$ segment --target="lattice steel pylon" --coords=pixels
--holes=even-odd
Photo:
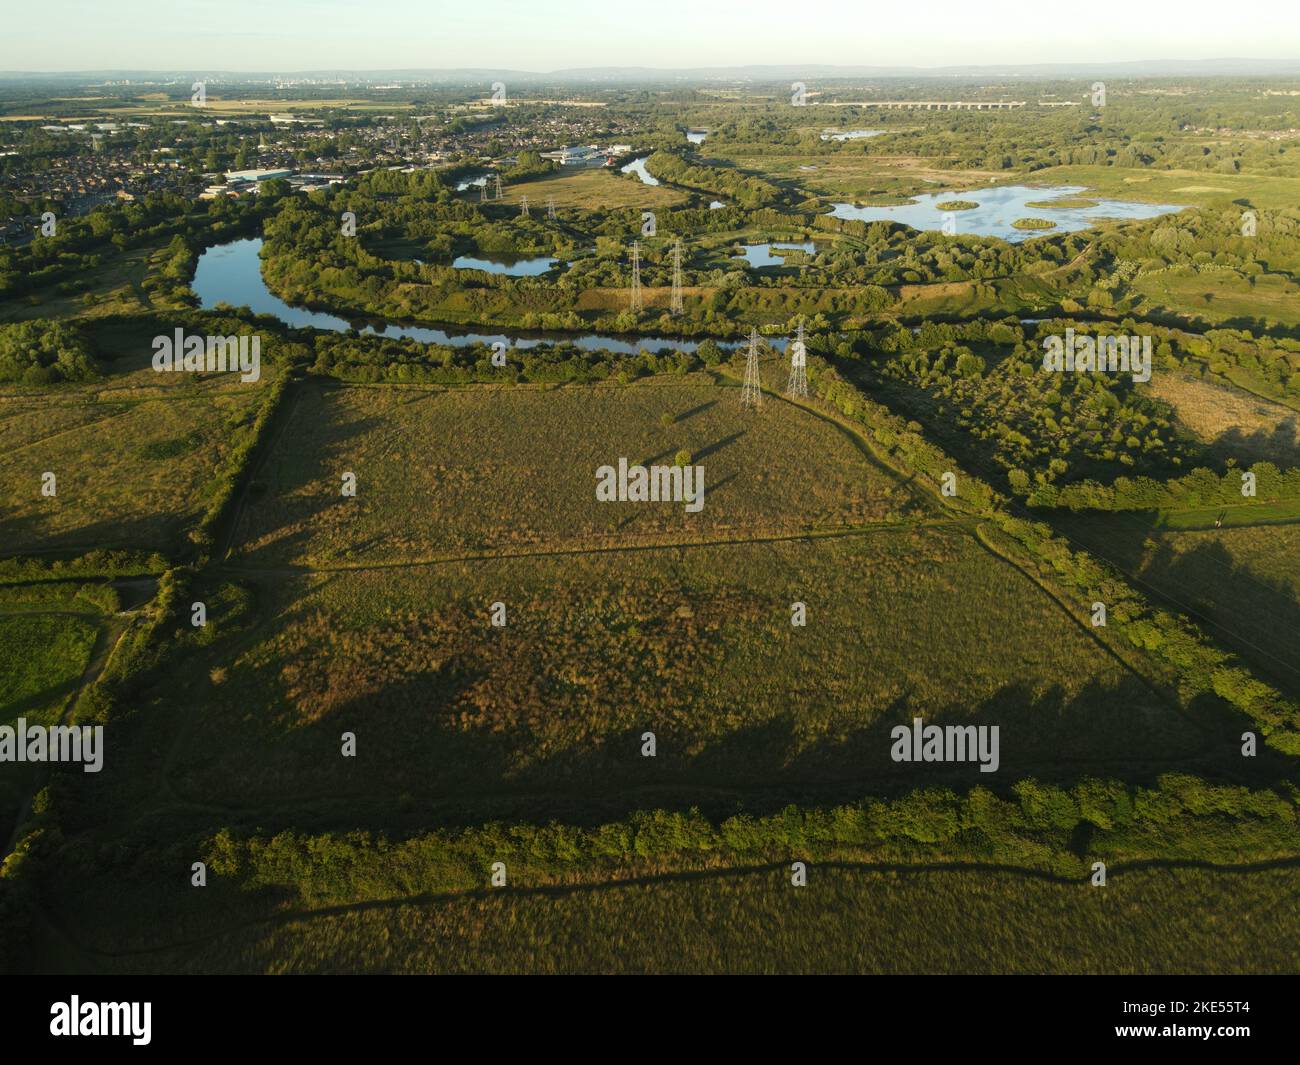
[[[751,331],[741,397],[741,406],[745,409],[761,410],[762,404],[762,392],[759,363],[758,350],[759,339],[756,328]]]
[[[640,248],[639,243],[634,241],[631,246],[631,259],[632,271],[629,304],[629,309],[634,312],[640,312],[643,308],[643,295],[640,274]]]
[[[682,277],[681,264],[682,248],[680,239],[676,239],[673,246],[672,273],[672,283],[670,301],[670,314],[675,315],[683,314],[684,309],[682,290]]]
[[[547,216],[548,220],[555,221],[557,217],[554,204],[553,197],[548,197],[546,207],[547,205]]]
[[[479,187],[480,189],[480,202],[487,202],[487,185],[488,183],[485,177],[482,183]]]
[[[501,180],[499,172],[494,175],[495,181],[495,199],[499,201],[503,198],[503,193]]]
[[[790,372],[786,388],[786,395],[807,398],[808,390],[806,372],[806,348],[804,338],[804,325],[801,317],[796,334],[790,345]]]
[[[528,197],[525,195],[521,197],[520,207],[521,209],[521,217],[528,218],[530,217],[529,204]]]

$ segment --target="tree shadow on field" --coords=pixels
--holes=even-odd
[[[80,507],[81,503],[67,501],[64,478],[59,476],[59,496],[42,501],[49,506],[26,514],[16,515],[11,512],[0,517],[0,556],[73,556],[94,550],[142,550],[184,553],[191,545],[185,534],[186,526],[193,524],[180,513],[173,516],[153,515],[111,517],[86,522],[61,530],[52,525],[56,506]],[[39,485],[39,472],[33,482]]]
[[[377,487],[373,478],[368,484],[366,465],[359,457],[360,447],[347,448],[349,443],[381,431],[385,423],[377,416],[364,416],[346,422],[331,420],[327,442],[309,450],[289,432],[290,422],[282,426],[280,435],[252,473],[231,538],[231,556],[252,564],[267,565],[311,554],[310,548],[322,516],[337,508],[356,506],[359,498]],[[357,474],[357,497],[342,496],[342,478],[345,471]],[[310,484],[312,492],[297,494],[288,504],[284,502],[291,493]],[[319,401],[320,396],[305,392],[301,402]],[[302,417],[304,412],[295,407],[290,423]],[[248,546],[253,538],[265,541],[260,547]],[[301,468],[293,461],[295,457],[308,459]],[[322,420],[330,415],[323,407],[317,411]]]
[[[1134,573],[1142,567],[1149,548],[1148,542],[1160,534],[1161,515],[1156,511],[1108,512],[1075,513],[1062,510],[1044,513],[1043,518],[1072,540],[1099,558],[1129,573]]]
[[[1144,596],[1166,609],[1189,618],[1218,642],[1240,654],[1258,671],[1291,695],[1300,695],[1300,649],[1293,635],[1300,630],[1300,597],[1288,582],[1262,574],[1237,560],[1229,549],[1230,535],[1250,536],[1247,526],[1226,527],[1220,537],[1199,537],[1193,548],[1174,550],[1184,535],[1216,532],[1212,520],[1199,528],[1165,529],[1158,511],[1135,512],[1071,514],[1056,512],[1048,519],[1081,547],[1128,574]]]
[[[1141,572],[1142,579],[1169,598],[1176,608],[1180,604],[1215,637],[1242,655],[1259,670],[1292,694],[1300,694],[1300,648],[1295,635],[1300,632],[1300,599],[1295,588],[1286,581],[1254,572],[1249,565],[1240,563],[1220,540],[1207,540],[1188,550],[1176,552],[1169,542],[1162,541]]]
[[[1210,696],[1184,714],[1133,677],[1116,684],[1092,683],[1070,696],[1059,688],[1038,692],[1010,683],[973,705],[959,698],[940,710],[920,708],[905,693],[846,731],[831,722],[810,737],[810,723],[826,720],[815,689],[795,694],[793,708],[756,719],[745,707],[719,705],[711,718],[741,717],[749,722],[714,736],[712,721],[684,721],[661,706],[647,705],[643,723],[630,727],[616,714],[605,730],[594,717],[590,733],[579,728],[562,739],[523,721],[513,727],[463,716],[494,669],[493,657],[480,654],[361,692],[311,721],[275,724],[236,700],[200,709],[205,725],[188,740],[186,764],[177,767],[174,783],[187,801],[221,804],[256,818],[265,828],[300,826],[304,820],[338,829],[407,830],[474,825],[496,819],[601,824],[643,809],[700,810],[712,817],[771,814],[793,803],[828,805],[940,786],[961,793],[978,786],[1006,795],[1025,776],[1067,787],[1090,777],[1153,786],[1163,772],[1184,772],[1265,786],[1296,775],[1288,760],[1263,747],[1255,760],[1239,757],[1243,718]],[[915,716],[926,725],[997,727],[997,770],[981,773],[976,747],[961,761],[895,761],[898,725],[910,736]],[[563,692],[542,688],[531,720],[572,713]],[[260,691],[283,689],[274,662],[248,681]],[[344,759],[339,752],[342,732],[355,733],[358,756]],[[646,731],[655,733],[655,756],[642,754]]]
[[[715,399],[707,401],[679,414],[674,417],[673,425],[681,424],[692,418],[709,410],[717,406],[719,401]]]
[[[1271,427],[1262,427],[1249,434],[1244,434],[1240,428],[1234,427],[1219,435],[1210,446],[1210,454],[1217,460],[1235,457],[1244,468],[1259,460],[1267,460],[1282,466],[1300,464],[1300,421],[1294,416],[1287,416]]]
[[[746,436],[747,430],[740,430],[704,447],[693,455],[693,462],[698,462],[715,454]]]

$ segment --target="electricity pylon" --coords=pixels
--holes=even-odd
[[[553,200],[553,197],[548,197],[547,202],[547,216],[548,220],[555,221],[557,217]]]
[[[495,181],[495,199],[499,201],[503,198],[502,186],[500,174],[498,173],[494,175]]]
[[[670,300],[670,314],[677,315],[683,313],[684,307],[682,293],[682,281],[681,262],[682,248],[680,238],[674,242],[673,249],[672,285]]]
[[[629,309],[635,313],[640,312],[643,307],[643,297],[640,274],[640,248],[639,243],[634,241],[631,247],[631,258],[632,270]]]
[[[786,388],[786,395],[807,398],[808,392],[806,373],[806,348],[804,340],[804,327],[802,317],[798,326],[797,333],[790,345],[791,360],[789,377]]]
[[[762,404],[762,393],[758,353],[758,335],[755,327],[751,332],[741,398],[741,406],[745,409],[761,410]]]
[[[479,186],[480,190],[480,202],[487,202],[487,179],[485,178],[482,184]]]
[[[528,197],[525,195],[521,197],[521,217],[526,218],[530,217]]]

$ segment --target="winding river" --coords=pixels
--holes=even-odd
[[[264,241],[260,238],[248,238],[210,247],[200,254],[192,287],[204,309],[214,309],[220,304],[248,308],[254,313],[272,315],[291,327],[346,332],[355,329],[364,334],[460,348],[480,344],[489,346],[496,342],[523,349],[568,343],[582,350],[634,354],[639,351],[695,351],[702,340],[668,337],[635,337],[594,333],[566,334],[516,330],[492,333],[388,323],[364,319],[351,320],[329,313],[293,306],[271,293],[262,276],[259,253]],[[787,343],[785,337],[764,337],[766,344],[781,352]],[[745,341],[715,341],[726,351],[741,346]]]

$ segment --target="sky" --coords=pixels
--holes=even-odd
[[[443,0],[7,0],[0,30],[0,71],[52,71],[100,69],[267,71],[481,67],[541,71],[587,66],[691,67],[805,63],[904,66],[1119,62],[1133,60],[1235,58],[1300,59],[1300,11],[1295,0],[932,0],[908,3],[847,0]]]

